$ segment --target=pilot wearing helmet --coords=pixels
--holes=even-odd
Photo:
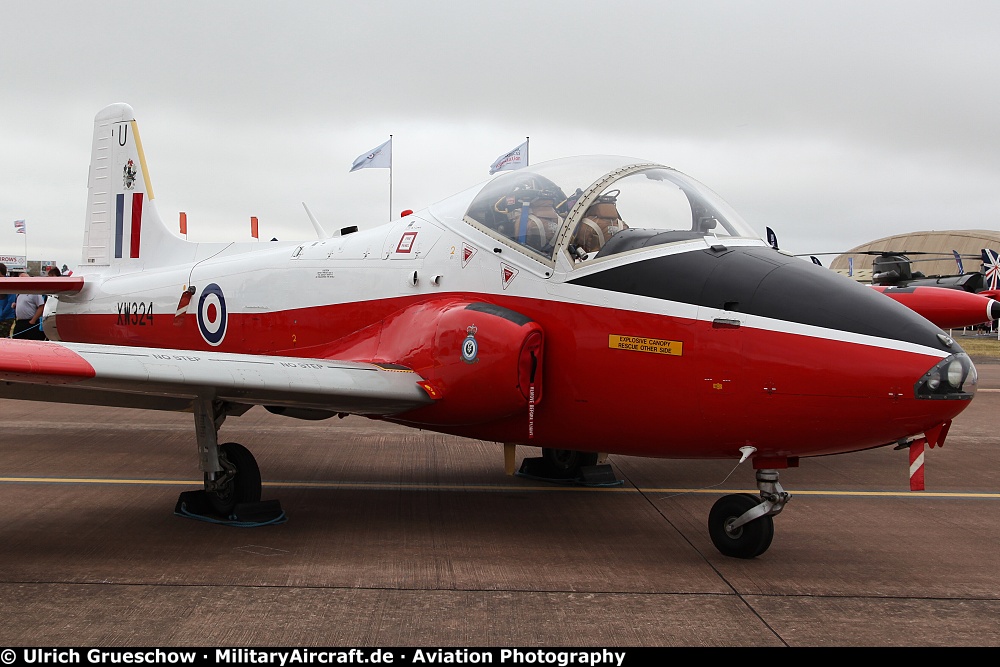
[[[506,218],[497,227],[498,232],[519,243],[543,251],[549,250],[554,242],[562,220],[554,205],[560,193],[543,190],[524,189],[499,199],[494,206],[494,210]]]
[[[572,244],[585,254],[599,251],[612,236],[618,232],[629,227],[621,218],[617,208],[617,199],[620,190],[612,190],[602,195],[588,208],[574,234]]]

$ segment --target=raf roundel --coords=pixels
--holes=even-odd
[[[219,345],[225,337],[227,325],[227,313],[224,295],[221,288],[213,282],[203,290],[199,301],[197,314],[199,329],[204,340],[213,346]]]

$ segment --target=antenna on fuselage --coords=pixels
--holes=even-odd
[[[320,240],[331,238],[331,235],[327,233],[314,216],[306,204],[303,201],[302,204],[315,230]]]

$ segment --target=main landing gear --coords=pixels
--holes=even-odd
[[[781,512],[791,496],[778,483],[778,470],[760,469],[755,472],[760,495],[744,494],[733,494],[722,497],[712,507],[709,517],[709,532],[714,545],[723,555],[748,559],[753,558],[765,552],[770,546],[774,533],[773,516]]]
[[[200,468],[204,476],[204,487],[202,491],[182,493],[177,505],[179,514],[224,523],[236,522],[242,525],[272,523],[283,517],[279,504],[275,501],[260,502],[262,488],[260,470],[251,452],[240,443],[230,442],[218,445],[218,431],[228,414],[241,414],[250,406],[235,406],[200,396],[194,403],[195,426]]]
[[[518,475],[546,481],[565,483],[574,483],[586,486],[617,486],[623,483],[615,477],[612,467],[607,464],[599,464],[600,454],[592,452],[549,448],[542,448],[542,457],[524,458]],[[514,445],[507,445],[505,450],[510,470],[508,474],[513,473]]]
[[[582,467],[598,465],[599,453],[584,452],[573,450],[542,448],[542,457],[552,474],[553,478],[573,478],[578,476]]]
[[[211,505],[218,514],[230,516],[238,503],[255,503],[260,501],[262,488],[260,470],[251,452],[240,443],[230,442],[218,446],[218,460],[223,472],[217,475],[205,474],[205,490]]]

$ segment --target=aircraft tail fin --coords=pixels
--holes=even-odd
[[[128,104],[115,103],[96,114],[89,177],[83,253],[81,264],[85,268],[117,265],[132,266],[137,269],[174,263],[189,259],[196,244],[190,244],[170,232],[160,218],[155,206],[153,190],[133,110]]]
[[[1000,260],[997,252],[989,249],[983,248],[981,251],[983,266],[985,277],[985,288],[989,290],[997,290],[1000,277]]]

